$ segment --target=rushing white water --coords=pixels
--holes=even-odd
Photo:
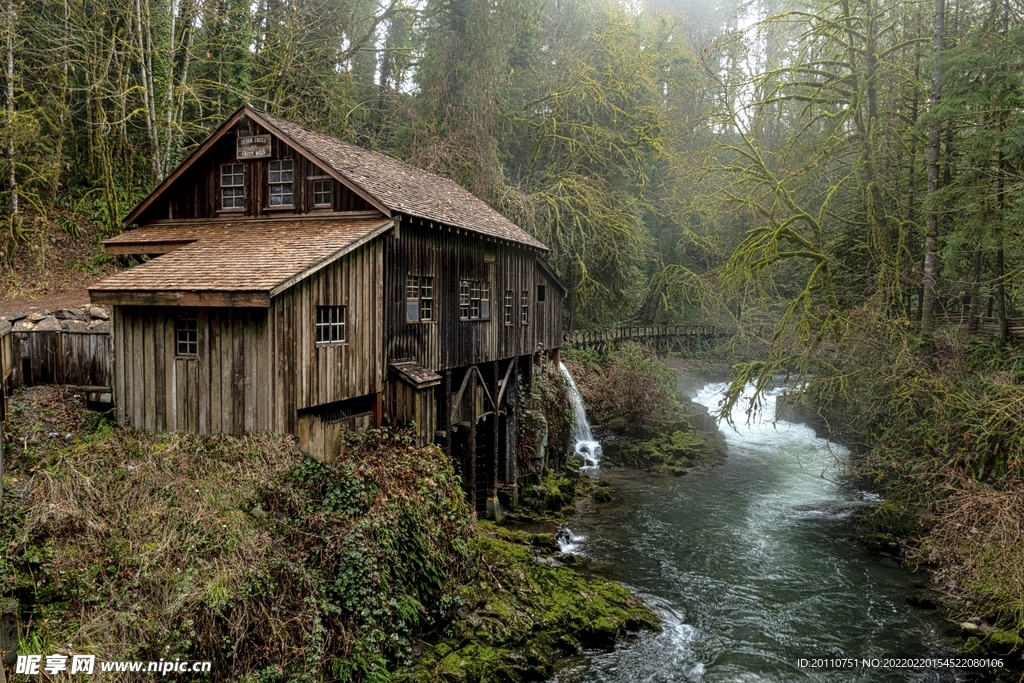
[[[768,396],[761,411],[748,421],[743,403],[732,412],[733,426],[719,423],[729,453],[722,465],[685,477],[645,477],[634,472],[604,471],[623,502],[573,519],[574,545],[585,550],[591,572],[627,583],[656,609],[664,621],[662,632],[643,635],[608,652],[592,653],[565,664],[554,679],[559,683],[791,683],[798,680],[819,683],[913,683],[962,681],[958,671],[931,669],[868,669],[814,668],[799,664],[802,658],[925,657],[947,654],[942,619],[908,604],[905,596],[924,585],[892,560],[874,556],[848,538],[844,521],[851,509],[869,502],[872,497],[840,485],[847,449],[823,439],[805,425],[775,419],[775,401]],[[710,383],[698,392],[694,401],[717,411],[726,385]]]
[[[575,420],[574,438],[575,446],[575,454],[582,458],[584,468],[590,468],[599,466],[601,454],[601,445],[594,438],[578,388],[569,371],[564,364],[560,362],[560,370],[567,379],[570,389],[570,399],[573,407]]]
[[[581,544],[587,540],[585,536],[575,534],[571,529],[565,527],[557,534],[556,541],[558,546],[559,552],[570,554],[580,554]]]

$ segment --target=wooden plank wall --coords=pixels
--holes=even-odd
[[[273,428],[277,431],[297,433],[296,410],[350,399],[383,391],[384,374],[383,369],[383,237],[361,247],[274,298],[270,309],[274,364],[273,371]],[[315,340],[316,306],[346,306],[346,343],[318,345]]]
[[[229,131],[207,153],[205,157],[196,161],[139,219],[139,225],[153,220],[182,219],[206,219],[221,216],[255,217],[268,215],[285,216],[323,211],[312,207],[312,183],[308,177],[325,175],[326,171],[318,167],[277,137],[272,135],[271,158],[236,161],[236,131]],[[269,209],[268,162],[281,159],[294,159],[294,207],[286,209]],[[245,185],[246,207],[245,212],[222,212],[220,201],[220,165],[227,163],[243,163],[245,167]],[[335,182],[333,196],[333,211],[376,211],[374,207],[349,189]],[[253,121],[247,125],[252,135],[269,134]]]
[[[12,325],[6,321],[0,321],[0,421],[6,421],[8,417],[8,393],[11,387],[11,379],[13,372],[13,365],[14,359]],[[0,444],[0,453],[2,453],[2,444]]]
[[[419,390],[398,378],[392,378],[391,387],[390,407],[394,423],[400,425],[407,425],[412,422],[416,422],[416,434],[417,442],[421,445],[432,443],[434,439],[434,433],[438,425],[437,404],[433,387],[429,387]]]
[[[360,431],[373,426],[373,412],[362,413],[334,421],[324,421],[319,416],[311,414],[303,414],[298,421],[298,436],[305,452],[328,463],[333,462],[346,448],[340,437],[346,432]]]
[[[537,268],[535,285],[531,294],[536,303],[536,338],[538,345],[543,345],[544,351],[562,347],[563,317],[563,297],[559,285],[541,268]],[[545,302],[538,301],[538,286],[545,286]]]
[[[112,337],[110,333],[80,332],[62,331],[61,335],[62,341],[62,354],[61,359],[63,383],[67,385],[97,387],[110,387],[112,383]]]
[[[110,387],[112,379],[112,345],[111,334],[103,332],[34,331],[10,332],[5,342],[5,353],[10,355],[4,359],[4,367],[10,374],[11,386],[51,384],[97,387]]]
[[[179,309],[172,307],[139,307],[115,306],[113,315],[114,335],[114,389],[117,421],[141,429],[163,431],[186,431],[206,434],[219,432],[238,433],[271,429],[271,361],[267,339],[267,314],[265,309],[196,308],[199,354],[195,357],[177,357],[175,351],[175,316]]]
[[[534,353],[537,345],[536,304],[537,252],[502,241],[488,241],[477,234],[402,216],[397,236],[386,237],[385,316],[386,361],[414,357],[420,364],[435,370],[455,369],[474,364]],[[427,323],[406,323],[405,280],[409,274],[435,277],[435,321]],[[459,283],[461,279],[488,280],[491,284],[491,319],[464,321],[459,319]],[[507,327],[504,323],[504,294],[507,289],[513,291],[513,323]],[[520,298],[522,291],[528,291],[530,309],[529,322],[524,326],[521,321]],[[544,338],[547,349],[561,346],[560,324],[557,334],[552,321],[552,334]],[[495,262],[484,262],[485,244],[495,249]],[[560,293],[549,286],[547,299],[560,298]],[[556,311],[560,317],[560,301]]]

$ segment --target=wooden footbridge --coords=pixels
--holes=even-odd
[[[563,335],[564,344],[573,346],[594,348],[600,350],[628,341],[636,341],[660,348],[685,348],[704,342],[732,336],[735,331],[729,328],[706,325],[677,325],[675,326],[626,326],[603,330],[574,332]]]

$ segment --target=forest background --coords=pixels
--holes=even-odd
[[[1,244],[4,288],[9,294],[40,287],[28,273],[44,273],[53,245],[71,236],[96,243],[118,231],[120,218],[241,103],[246,102],[455,179],[551,246],[551,261],[570,286],[569,328],[678,321],[731,322],[745,312],[826,328],[849,311],[867,304],[909,319],[920,319],[922,308],[1008,317],[1021,308],[1020,277],[1023,4],[1009,0],[886,1],[704,3],[693,0],[423,0],[6,0],[4,18],[3,207],[8,214]],[[935,235],[932,283],[925,286],[926,235]],[[80,267],[93,271],[105,261],[97,248]],[[935,40],[936,16],[944,20],[943,43]]]

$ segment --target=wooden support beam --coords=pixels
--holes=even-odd
[[[497,400],[494,406],[495,410],[498,410],[503,397],[506,392],[508,386],[508,382],[514,366],[515,366],[515,359],[512,359],[506,372],[504,378],[501,382]]]
[[[495,403],[493,417],[491,421],[491,465],[486,484],[487,488],[486,514],[488,518],[498,520],[501,516],[500,508],[497,497],[497,482],[499,459],[499,429],[500,419],[497,406]],[[499,362],[495,360],[492,364],[492,375],[495,388],[498,384],[500,375]]]
[[[459,409],[463,395],[472,376],[476,366],[472,366],[467,371],[464,377],[457,395],[451,407],[451,411],[449,417],[449,424],[455,421],[455,411]],[[450,378],[450,370],[448,374]]]
[[[453,419],[452,415],[451,390],[451,370],[445,370],[443,390],[444,399],[442,408],[445,416],[445,451],[450,459],[452,456],[452,423]]]
[[[474,416],[469,422],[469,428],[468,443],[464,459],[469,461],[464,464],[463,472],[467,475],[463,483],[468,486],[468,502],[475,518],[476,515],[476,483],[477,479],[476,462],[477,420]],[[476,376],[474,365],[467,374],[469,381],[470,397],[475,396]],[[466,382],[462,385],[465,389]]]

